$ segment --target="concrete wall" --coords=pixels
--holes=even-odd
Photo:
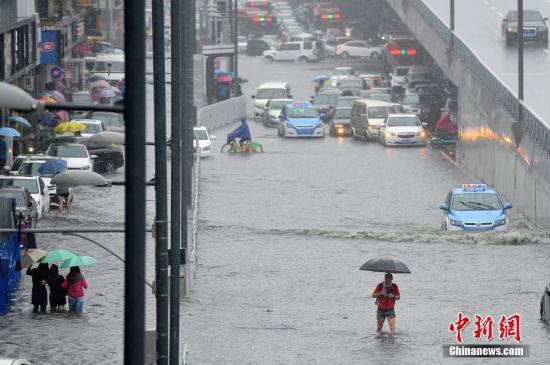
[[[520,210],[541,227],[550,228],[550,155],[525,134],[518,148],[513,140],[512,124],[515,120],[488,90],[472,75],[459,58],[427,23],[408,0],[386,0],[423,45],[446,75],[459,88],[459,141],[456,155],[457,159],[481,180],[495,187]]]

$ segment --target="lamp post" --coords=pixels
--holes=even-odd
[[[454,38],[455,20],[455,2],[454,0],[450,0],[450,46],[453,47],[454,43]]]

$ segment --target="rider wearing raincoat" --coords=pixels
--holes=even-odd
[[[234,142],[237,147],[239,151],[243,151],[244,146],[250,144],[251,140],[251,136],[250,132],[249,127],[246,121],[246,118],[243,117],[241,120],[241,124],[235,130],[228,134],[227,139],[227,144]]]

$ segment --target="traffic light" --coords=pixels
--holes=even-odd
[[[326,20],[339,20],[341,17],[341,13],[337,12],[335,13],[324,13],[321,15],[321,19]]]
[[[252,20],[257,23],[268,23],[272,21],[272,20],[271,16],[254,16]]]
[[[390,51],[390,55],[396,56],[403,55],[413,56],[417,54],[417,53],[416,49],[393,49],[391,50]]]

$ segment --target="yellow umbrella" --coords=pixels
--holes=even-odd
[[[66,122],[58,124],[54,130],[58,133],[68,133],[81,132],[85,130],[86,126],[82,123],[75,121],[69,121],[71,122]]]

